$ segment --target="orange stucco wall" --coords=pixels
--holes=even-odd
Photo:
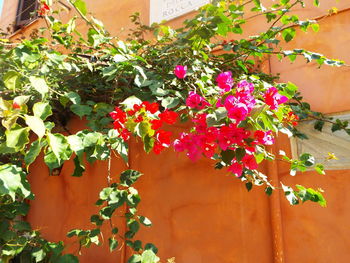
[[[166,258],[175,257],[177,263],[233,263],[237,262],[250,263],[261,262],[314,263],[345,263],[350,261],[350,233],[349,222],[350,218],[349,185],[347,178],[350,174],[348,170],[328,171],[324,177],[309,171],[292,177],[288,175],[288,167],[280,163],[274,166],[262,167],[275,182],[278,178],[288,185],[299,183],[306,186],[324,189],[328,204],[328,208],[321,208],[314,204],[307,203],[296,207],[291,207],[281,194],[275,193],[269,198],[258,187],[248,194],[243,184],[223,171],[214,170],[212,162],[204,160],[193,163],[184,156],[168,150],[159,156],[145,154],[138,143],[134,141],[130,144],[130,168],[142,171],[144,175],[137,184],[141,197],[140,212],[151,219],[153,223],[152,228],[142,230],[137,236],[142,241],[155,243],[159,248],[159,254],[164,262]],[[63,239],[69,243],[68,251],[77,252],[78,245],[65,237],[70,228],[90,228],[89,217],[98,210],[93,204],[97,200],[99,190],[107,185],[107,166],[103,163],[89,164],[86,172],[82,178],[74,178],[70,176],[73,170],[72,161],[65,164],[59,177],[49,177],[48,170],[42,162],[37,162],[31,168],[29,177],[36,199],[32,202],[28,219],[36,229],[40,229],[45,237],[55,241]],[[310,102],[314,109],[329,113],[350,110],[349,80],[350,76],[349,67],[333,68],[324,66],[320,69],[313,63],[306,64],[299,58],[292,64],[286,60],[280,62],[272,57],[268,60],[270,73],[281,73],[281,81],[291,81],[298,85],[306,100]],[[297,32],[301,36],[284,47],[289,49],[300,47],[319,52],[333,58],[340,58],[350,62],[350,3],[346,1],[321,1],[321,9],[309,8],[300,10],[299,14],[306,18],[319,17],[331,7],[336,6],[343,11],[320,20],[321,28],[318,34]],[[149,1],[125,0],[114,1],[106,0],[88,0],[89,10],[102,20],[111,33],[124,38],[130,25],[128,16],[134,12],[139,11],[143,21],[148,23]],[[116,253],[110,254],[106,245],[83,250],[80,258],[82,263],[105,262],[123,262],[131,252],[122,245]],[[112,162],[112,175],[116,176],[126,168],[121,160],[114,158]],[[252,20],[247,25],[247,31],[251,33],[264,29],[264,24],[257,20]],[[281,136],[278,140],[278,146],[290,153],[290,144],[287,138]],[[39,20],[20,33],[27,35],[30,29],[40,26],[43,21]],[[115,218],[114,222],[119,226],[122,235],[125,222],[120,218]],[[68,128],[74,132],[84,124],[75,122]],[[184,17],[170,21],[174,26],[178,25]],[[174,127],[174,132],[180,132],[184,127]]]

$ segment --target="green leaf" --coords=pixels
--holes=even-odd
[[[324,166],[323,164],[317,164],[315,167],[315,169],[318,174],[325,175]]]
[[[102,140],[102,134],[98,132],[88,132],[83,139],[83,146],[85,147],[89,147],[94,146],[99,143],[98,142]]]
[[[318,7],[320,5],[319,0],[313,0],[313,4]]]
[[[46,153],[44,157],[44,161],[51,171],[54,169],[61,167],[62,163],[63,162],[59,160],[52,151],[50,151]]]
[[[113,188],[109,187],[102,189],[99,194],[99,198],[102,200],[106,200],[108,199],[110,194],[113,192]]]
[[[139,172],[135,170],[127,170],[123,172],[122,171],[120,178],[121,183],[126,186],[130,186],[135,183],[142,174],[142,173]]]
[[[311,154],[305,153],[303,154],[298,158],[303,162],[303,164],[307,167],[309,167],[314,165],[315,163],[315,159]]]
[[[24,159],[26,165],[28,166],[33,163],[40,153],[43,146],[43,144],[38,140],[36,141],[34,141],[31,145],[28,152],[25,154]]]
[[[282,35],[283,39],[287,42],[291,41],[294,38],[296,34],[296,30],[293,28],[288,28],[284,30],[283,29]]]
[[[31,231],[31,227],[29,223],[24,221],[18,221],[17,223],[13,225],[13,228],[19,231]]]
[[[265,189],[265,193],[269,196],[272,194],[273,188],[271,186],[267,186]]]
[[[247,182],[245,185],[248,191],[250,191],[251,190],[253,186],[252,182]]]
[[[21,75],[18,72],[14,71],[8,71],[3,77],[3,81],[6,87],[6,88],[10,89],[14,91],[16,91],[16,89],[20,88],[20,79]]]
[[[120,104],[124,106],[126,110],[133,109],[133,107],[135,104],[139,105],[143,102],[140,99],[135,96],[131,96],[129,97],[122,102]]]
[[[142,224],[148,227],[152,226],[152,222],[146,217],[142,216],[139,216],[139,219]]]
[[[85,1],[81,0],[75,0],[73,3],[73,4],[85,17],[87,14],[87,9]]]
[[[13,201],[15,201],[15,194],[17,193],[21,193],[23,197],[27,197],[31,194],[30,190],[29,185],[25,178],[25,174],[22,169],[14,165],[6,164],[0,166],[0,194],[2,195],[6,195],[6,194],[10,195]]]
[[[16,103],[21,106],[25,104],[29,101],[30,97],[31,96],[18,96],[14,98],[13,103]]]
[[[256,154],[254,155],[257,163],[259,164],[260,163],[265,159],[265,157],[264,153],[259,153],[261,154]]]
[[[85,171],[85,167],[81,162],[78,155],[74,159],[75,168],[73,173],[72,176],[75,177],[80,177],[82,176],[84,171]]]
[[[320,27],[319,24],[312,24],[311,26],[314,32],[318,32]]]
[[[236,60],[236,62],[237,66],[241,68],[246,74],[248,73],[248,69],[247,68],[241,60]]]
[[[117,152],[127,164],[128,162],[128,144],[121,138],[116,138],[116,142],[111,145],[113,150],[114,148]]]
[[[303,202],[310,200],[310,201],[319,203],[322,207],[326,207],[326,201],[320,191],[315,190],[311,188],[306,188],[300,185],[296,185],[299,191],[297,193],[298,196],[302,201]]]
[[[32,256],[35,258],[35,262],[39,262],[43,261],[46,256],[46,254],[44,250],[45,249],[43,249],[39,247],[35,247],[37,248],[33,248],[32,252]]]
[[[92,215],[90,219],[90,222],[96,225],[97,226],[101,226],[103,224],[104,220],[101,219],[99,215]]]
[[[144,149],[146,153],[149,153],[153,148],[155,140],[154,138],[147,135],[146,135],[143,142],[144,142]]]
[[[43,78],[32,76],[30,77],[29,78],[30,82],[33,88],[37,91],[44,97],[47,92],[48,94],[49,88],[46,82]]]
[[[283,5],[287,5],[285,4],[289,3],[290,0],[280,0],[280,3]]]
[[[141,263],[154,263],[159,262],[159,258],[156,255],[152,250],[145,250],[142,254],[142,256]]]
[[[221,35],[222,36],[226,36],[229,31],[229,28],[227,24],[225,23],[219,23],[221,24],[217,24],[217,28],[216,30],[217,34]]]
[[[317,120],[314,125],[314,129],[319,130],[317,131],[322,131],[323,127],[325,123],[324,121],[318,120]]]
[[[78,155],[81,156],[84,151],[84,145],[83,140],[80,136],[76,135],[71,135],[67,137],[67,140],[69,144],[71,149]]]
[[[113,238],[109,238],[109,246],[110,252],[114,251],[118,246],[118,242],[117,240]]]
[[[146,244],[144,249],[146,250],[150,250],[154,252],[156,255],[158,253],[158,249],[155,245],[151,243],[148,243]]]
[[[168,97],[164,98],[161,102],[161,104],[164,108],[169,109],[176,107],[180,102],[180,99],[175,97],[176,98],[172,97]]]
[[[90,115],[92,111],[92,108],[90,106],[77,104],[74,104],[70,106],[71,111],[77,115],[81,118],[86,115]]]
[[[291,99],[295,94],[297,92],[298,88],[297,86],[290,82],[288,82],[283,88],[283,90],[279,92],[280,94],[285,96],[289,99]]]
[[[42,119],[38,117],[34,116],[25,115],[25,119],[26,123],[31,130],[38,135],[39,138],[41,138],[45,135],[46,129],[45,125]]]
[[[231,150],[224,150],[226,151],[222,151],[221,154],[222,161],[229,165],[230,165],[232,161],[235,156],[235,151]]]
[[[107,206],[105,207],[100,210],[100,214],[102,218],[106,220],[106,219],[110,219],[112,216],[115,210],[114,208],[110,206]]]
[[[137,254],[133,255],[128,259],[128,263],[141,263],[142,258],[141,255]]]
[[[68,92],[70,93],[66,93],[65,96],[67,98],[74,104],[80,104],[81,102],[81,97],[75,92]]]
[[[295,195],[294,191],[291,187],[287,186],[286,186],[281,183],[282,187],[283,190],[287,199],[291,205],[295,205],[299,203],[298,197]]]
[[[14,148],[18,151],[21,151],[29,141],[29,128],[27,127],[25,128],[18,128],[10,130],[6,130],[5,135],[6,133],[6,146],[10,148]]]
[[[236,159],[237,161],[241,161],[245,155],[246,153],[245,149],[241,148],[237,148],[235,152]]]
[[[136,125],[135,130],[136,134],[144,140],[146,136],[148,136],[150,137],[154,135],[154,131],[151,127],[151,124],[148,122],[140,122]]]
[[[34,116],[41,118],[42,120],[46,120],[47,117],[52,115],[52,110],[50,104],[46,102],[39,102],[34,104],[33,109]]]
[[[48,133],[48,141],[52,151],[56,157],[60,164],[63,161],[70,159],[71,153],[72,155],[72,151],[70,148],[66,138],[64,135],[56,133],[57,134]]]

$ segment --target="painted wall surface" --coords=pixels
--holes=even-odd
[[[350,185],[347,179],[350,174],[348,170],[329,171],[323,176],[308,172],[291,177],[285,164],[268,165],[262,168],[275,183],[278,179],[289,185],[299,183],[305,186],[324,189],[328,204],[328,208],[321,208],[314,204],[307,203],[296,207],[291,207],[281,194],[274,193],[269,199],[261,189],[254,189],[248,194],[243,184],[223,171],[215,171],[211,162],[203,160],[193,163],[184,156],[167,149],[161,156],[145,155],[140,145],[133,141],[130,146],[130,168],[142,171],[144,175],[137,184],[141,197],[140,212],[154,221],[151,229],[143,229],[137,236],[143,241],[155,243],[159,248],[159,253],[164,262],[166,258],[176,257],[176,263],[226,263],[241,262],[245,263],[266,262],[309,263],[350,262],[350,230],[349,226],[350,214]],[[41,161],[31,167],[30,179],[36,198],[32,203],[28,219],[34,227],[41,230],[46,238],[56,241],[63,239],[69,243],[69,252],[77,252],[78,246],[64,236],[72,228],[90,228],[89,217],[98,210],[93,204],[97,199],[99,190],[107,185],[106,173],[107,169],[106,164],[98,163],[90,165],[82,178],[74,178],[70,176],[73,170],[72,162],[65,163],[60,177],[49,177],[47,168]],[[349,89],[350,71],[349,67],[339,68],[323,67],[318,69],[314,62],[307,64],[299,57],[293,65],[286,60],[280,62],[271,57],[268,62],[271,73],[281,73],[281,81],[291,81],[298,85],[305,98],[314,109],[328,113],[350,110],[350,96]],[[307,18],[321,17],[330,7],[335,6],[342,11],[335,15],[325,17],[320,20],[321,28],[318,34],[298,32],[300,36],[284,47],[288,49],[301,47],[324,54],[329,57],[350,61],[350,3],[346,1],[321,1],[321,9],[309,8],[300,10],[300,16]],[[108,0],[88,0],[89,10],[102,20],[112,34],[125,38],[130,27],[129,15],[136,11],[141,13],[141,19],[148,24],[149,1],[125,0],[114,1]],[[80,258],[82,263],[109,262],[119,262],[124,263],[131,251],[122,246],[117,253],[109,254],[107,246],[84,249]],[[263,30],[265,24],[258,20],[251,20],[246,26],[247,31],[252,34]],[[112,175],[116,176],[126,167],[121,160],[115,158],[112,162]],[[278,140],[278,145],[290,154],[290,144],[288,139],[282,136]],[[39,27],[43,21],[39,20],[21,33],[27,35],[31,28]],[[115,218],[122,235],[125,225],[122,219]],[[75,122],[68,128],[73,132],[84,126]],[[170,22],[173,26],[179,26],[185,15]],[[185,128],[180,126],[173,129],[178,133]],[[4,11],[8,2],[14,0],[6,0],[4,6]],[[41,212],[44,208],[45,218]]]
[[[16,15],[17,11],[18,3],[19,0],[4,0],[3,2],[3,6],[0,19],[0,29],[4,30],[5,32],[7,31],[7,27],[14,23],[16,19]]]

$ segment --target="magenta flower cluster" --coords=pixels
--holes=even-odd
[[[259,96],[271,110],[276,110],[279,105],[287,101],[286,97],[281,95],[275,87],[271,87],[264,93],[256,91],[253,84],[245,80],[238,82],[235,86],[232,77],[232,73],[228,71],[219,74],[216,80],[218,86],[222,91],[219,98],[215,103],[211,104],[202,96],[194,91],[190,91],[186,100],[187,107],[195,111],[192,120],[194,128],[189,132],[181,133],[179,138],[174,141],[173,145],[176,152],[186,152],[186,154],[191,160],[195,161],[204,156],[208,158],[213,158],[215,154],[222,151],[231,150],[235,151],[239,148],[243,149],[244,154],[239,159],[234,158],[229,165],[228,170],[237,176],[240,177],[245,169],[253,170],[259,168],[255,156],[257,145],[272,145],[274,142],[272,131],[257,130],[253,132],[239,125],[243,121],[249,117],[252,111],[257,104],[255,96]],[[227,113],[226,121],[216,126],[208,126],[207,120],[208,114],[213,108],[218,108]]]

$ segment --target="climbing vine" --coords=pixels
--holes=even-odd
[[[329,119],[321,113],[312,111],[309,104],[303,101],[294,83],[278,83],[278,77],[261,71],[260,66],[269,55],[294,62],[297,57],[304,57],[306,62],[315,61],[320,66],[346,66],[343,61],[328,58],[318,53],[302,49],[284,50],[281,44],[293,40],[299,31],[320,30],[316,20],[301,20],[292,10],[311,4],[304,0],[282,0],[266,8],[259,0],[239,1],[216,1],[201,8],[193,18],[186,20],[181,28],[173,29],[163,24],[143,25],[137,13],[130,17],[135,26],[125,42],[109,34],[100,21],[89,14],[84,0],[67,0],[65,5],[71,6],[78,14],[65,23],[58,19],[61,1],[40,1],[39,16],[46,21],[47,27],[34,32],[30,38],[12,42],[7,38],[0,39],[0,119],[0,255],[2,262],[78,262],[78,256],[64,253],[64,242],[55,243],[46,240],[23,219],[29,208],[28,200],[34,200],[27,178],[31,165],[42,155],[51,175],[58,174],[65,162],[72,160],[76,166],[72,176],[84,176],[86,162],[104,161],[110,164],[112,155],[118,155],[128,164],[128,142],[132,136],[142,142],[146,153],[159,154],[168,148],[186,155],[193,161],[203,158],[212,159],[217,169],[226,169],[250,190],[254,186],[262,186],[269,196],[275,190],[281,190],[292,205],[310,200],[326,207],[326,202],[321,191],[301,186],[272,185],[268,176],[259,171],[259,164],[265,161],[276,161],[277,157],[267,148],[275,143],[277,132],[306,139],[297,129],[298,122],[311,118],[316,119],[315,128],[322,131],[324,122],[332,122],[332,131],[343,130],[350,134],[347,122]],[[107,171],[108,183],[96,198],[99,212],[91,217],[92,229],[75,229],[67,233],[68,237],[77,238],[81,248],[101,244],[100,229],[103,224],[110,224],[110,235],[107,239],[111,252],[123,245],[131,247],[134,252],[128,263],[148,263],[159,262],[156,245],[134,239],[141,226],[149,227],[152,223],[146,216],[138,214],[137,207],[141,199],[134,184],[141,176],[141,172],[129,169],[116,176]],[[324,167],[308,153],[304,153],[296,160],[284,155],[279,158],[290,164],[291,176],[310,167],[324,175]],[[257,16],[265,16],[267,28],[264,32],[245,38],[240,37],[246,22]],[[128,207],[123,213],[127,227],[125,235],[120,235],[114,223],[115,215],[122,207]],[[67,128],[67,120],[83,118],[88,128],[74,133]],[[175,138],[170,127],[180,121],[187,123],[190,128]],[[75,22],[83,20],[89,28],[86,35],[77,31]],[[111,181],[110,176],[120,179]],[[155,36],[149,40],[149,33]]]

